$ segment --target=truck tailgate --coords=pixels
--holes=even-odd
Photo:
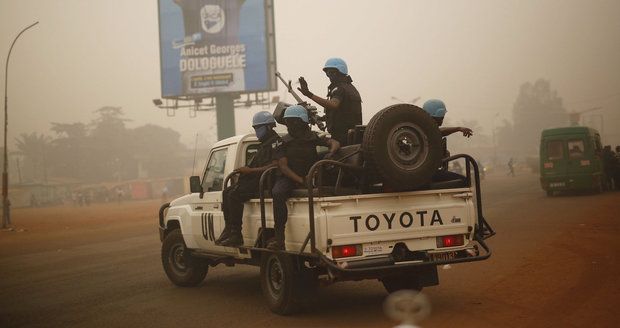
[[[425,191],[389,194],[380,194],[353,196],[331,200],[327,203],[320,203],[327,216],[327,237],[331,245],[364,244],[405,242],[410,250],[431,250],[436,248],[435,237],[439,236],[460,234],[469,235],[475,224],[475,208],[472,199],[473,194],[470,188],[461,188],[438,191]],[[376,254],[389,252],[389,249],[376,248]]]

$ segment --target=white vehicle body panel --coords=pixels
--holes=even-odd
[[[356,195],[314,198],[314,212],[316,249],[331,258],[330,246],[363,244],[364,253],[359,257],[347,259],[352,260],[389,254],[396,243],[404,243],[410,251],[427,251],[431,253],[437,251],[436,236],[465,234],[465,245],[449,248],[442,248],[441,252],[471,248],[474,227],[477,219],[474,199],[475,195],[474,188],[451,189]],[[250,256],[237,248],[218,246],[213,243],[224,227],[221,191],[205,191],[202,199],[197,192],[172,201],[164,220],[165,227],[171,221],[178,221],[187,247],[200,252],[244,258]],[[289,214],[285,232],[286,250],[299,252],[310,230],[308,198],[291,198],[288,202]],[[226,149],[226,158],[223,175],[227,175],[236,168],[245,165],[244,153],[249,145],[256,144],[257,140],[252,134],[226,139],[217,143],[211,151],[210,156],[216,151]],[[245,246],[254,246],[261,226],[260,203],[257,198],[245,203],[242,232]],[[273,227],[273,220],[271,199],[265,199],[266,227]],[[310,252],[309,243],[303,251]]]

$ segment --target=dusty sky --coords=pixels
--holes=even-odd
[[[455,1],[275,0],[276,37],[278,69],[288,77],[305,76],[314,92],[323,94],[328,82],[320,69],[326,58],[337,56],[347,60],[350,73],[364,100],[364,121],[368,121],[373,114],[385,106],[395,102],[394,97],[404,100],[438,98],[446,101],[451,121],[477,119],[483,127],[483,133],[490,133],[493,124],[511,118],[512,105],[522,83],[542,78],[550,79],[552,87],[558,91],[569,111],[577,111],[596,106],[605,108],[584,118],[599,127],[603,117],[605,143],[620,144],[620,1],[587,0],[469,0]],[[50,122],[86,122],[93,118],[93,111],[105,105],[122,106],[133,127],[150,123],[170,127],[182,133],[182,142],[193,144],[195,134],[199,132],[201,144],[215,139],[214,112],[205,112],[192,119],[183,109],[171,118],[153,106],[151,100],[160,97],[157,0],[0,0],[0,49],[1,73],[12,40],[22,28],[37,20],[41,23],[21,36],[13,50],[9,71],[9,146],[20,133],[35,131],[49,133]],[[236,109],[237,132],[248,132],[251,115],[261,107]],[[4,77],[0,83],[4,91]],[[275,93],[285,97],[284,91]]]

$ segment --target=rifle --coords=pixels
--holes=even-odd
[[[316,107],[310,104],[305,101],[294,91],[289,79],[288,83],[284,80],[279,72],[274,73],[278,79],[284,84],[290,94],[295,98],[299,105],[303,106],[306,110],[308,114],[309,122],[310,124],[315,125],[322,131],[325,131],[326,128],[324,122],[325,118],[319,115]]]

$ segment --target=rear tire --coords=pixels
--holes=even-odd
[[[205,261],[192,257],[184,242],[180,229],[175,229],[168,233],[162,244],[161,257],[164,270],[169,279],[177,286],[186,287],[192,287],[201,283],[204,279],[208,271],[208,265]]]
[[[285,254],[271,253],[264,253],[261,264],[260,270],[261,288],[270,310],[275,313],[282,315],[288,315],[299,311],[300,305],[298,294],[300,294],[299,277],[293,260],[291,256]]]
[[[390,293],[400,290],[411,290],[420,291],[424,288],[420,283],[416,277],[399,275],[400,276],[391,276],[382,278],[381,280],[386,290]]]
[[[546,190],[546,195],[549,197],[553,197],[554,195],[554,191],[549,189]]]
[[[429,182],[439,167],[443,156],[443,150],[441,144],[441,134],[434,120],[423,110],[416,106],[408,104],[397,104],[383,109],[372,117],[364,133],[362,147],[364,158],[368,166],[378,174],[388,186],[396,190],[411,190]]]

